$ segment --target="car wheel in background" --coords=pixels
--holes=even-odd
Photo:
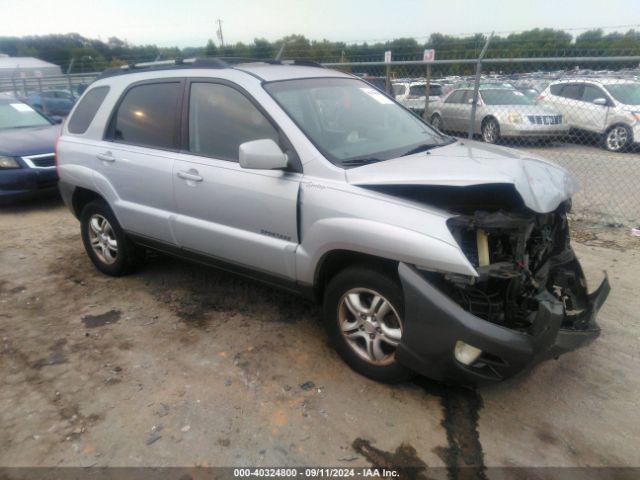
[[[348,268],[337,274],[329,283],[325,291],[323,311],[325,325],[332,343],[345,362],[355,371],[374,380],[388,383],[406,380],[411,376],[411,371],[397,362],[395,358],[395,353],[400,342],[403,328],[403,296],[400,284],[393,270],[386,271],[363,265]]]
[[[433,127],[438,130],[442,130],[442,120],[440,115],[439,114],[435,114],[431,116],[430,122]]]
[[[494,144],[499,140],[500,136],[500,131],[498,122],[494,118],[489,118],[483,122],[481,132],[483,141],[487,143]]]
[[[141,251],[127,238],[108,205],[103,201],[96,200],[88,204],[83,208],[80,219],[81,223],[81,235],[86,252],[97,269],[108,275],[119,276],[126,274],[133,270],[141,258]]]
[[[607,151],[618,152],[625,150],[631,143],[632,139],[632,133],[629,127],[622,125],[614,125],[605,133],[602,139],[602,145]]]

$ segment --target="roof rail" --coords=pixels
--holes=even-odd
[[[233,65],[241,63],[266,63],[274,65],[286,65],[311,66],[324,68],[321,64],[310,60],[284,60],[262,59],[239,57],[202,57],[198,58],[167,60],[135,63],[107,69],[103,73],[96,78],[100,79],[120,75],[143,71],[197,68],[216,69],[233,68]]]

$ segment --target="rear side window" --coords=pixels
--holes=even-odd
[[[112,118],[107,137],[114,141],[162,149],[178,149],[178,103],[181,92],[181,82],[167,82],[138,85],[128,90]]]
[[[559,96],[563,86],[562,84],[556,84],[550,86],[550,93],[553,95]]]
[[[582,98],[584,88],[584,84],[567,84],[569,85],[564,85],[561,91],[561,96],[567,98],[577,100],[583,99]]]
[[[445,103],[462,103],[465,95],[465,91],[463,90],[458,90],[451,93],[446,100]]]
[[[101,86],[92,89],[82,98],[70,119],[68,125],[68,132],[75,134],[84,134],[90,125],[109,90],[109,86]]]
[[[191,87],[189,106],[189,150],[194,153],[215,158],[238,161],[240,144],[249,141],[263,139],[271,139],[278,143],[279,135],[277,131],[259,110],[241,93],[235,89],[224,85],[212,83],[193,83]]]

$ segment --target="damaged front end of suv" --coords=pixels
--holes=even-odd
[[[474,276],[420,270],[403,264],[399,272],[406,294],[407,319],[420,317],[420,321],[407,321],[403,344],[397,357],[418,366],[417,370],[433,378],[476,383],[485,380],[501,380],[519,373],[537,361],[558,356],[588,343],[597,337],[600,331],[595,318],[610,289],[607,277],[594,293],[588,294],[585,276],[570,244],[567,215],[571,201],[565,201],[550,213],[537,213],[523,207],[510,212],[502,209],[461,209],[447,221],[449,229],[478,275]]]

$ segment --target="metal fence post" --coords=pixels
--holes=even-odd
[[[391,69],[390,65],[386,65],[385,80],[385,90],[387,94],[391,95]]]
[[[73,91],[73,86],[70,74],[68,72],[67,75],[66,75],[69,87],[69,90],[71,94],[75,97],[75,95]]]
[[[429,120],[428,111],[429,107],[430,87],[431,77],[432,71],[431,64],[428,64],[426,68],[426,73],[425,96],[425,106],[423,112],[423,119],[428,122]]]
[[[473,96],[470,119],[469,120],[468,135],[468,139],[473,139],[476,114],[478,97],[479,93],[479,89],[482,67],[482,60],[485,55],[491,40],[493,36],[493,31],[488,37],[480,54],[477,60],[475,78]]]

